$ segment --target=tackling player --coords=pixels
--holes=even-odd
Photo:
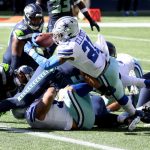
[[[74,1],[68,0],[47,0],[47,5],[49,17],[48,27],[48,31],[51,32],[53,28],[56,21],[60,18],[64,16],[73,16],[72,7],[77,6],[89,22],[92,30],[93,30],[93,27],[96,27],[99,32],[100,30],[100,29],[97,23],[93,20],[89,14],[87,9],[83,1],[79,0],[72,0]],[[36,4],[42,5],[40,4],[42,4],[42,0],[36,0]]]
[[[87,9],[83,1],[79,0],[47,0],[47,6],[49,18],[48,27],[47,31],[50,32],[52,32],[52,30],[56,21],[60,18],[64,16],[73,16],[73,14],[72,7],[77,6],[81,11],[89,22],[92,30],[93,30],[93,27],[96,27],[99,32],[100,30],[100,28],[97,23],[93,20],[89,14]],[[46,49],[48,50],[50,55],[52,55],[53,54],[55,49],[57,45],[55,43],[50,47]],[[36,4],[41,5],[43,1],[44,0],[36,0]]]
[[[138,102],[137,105],[137,107],[140,107],[150,100],[150,90],[144,87],[140,90]],[[149,72],[145,74],[144,74],[142,78],[146,79],[150,79],[150,72]],[[150,106],[150,103],[149,104]]]
[[[124,125],[127,126],[130,131],[134,130],[136,126],[135,121],[134,123],[134,118],[129,117],[129,114],[125,114],[125,113],[118,115],[109,113],[106,108],[103,100],[97,95],[89,94],[89,91],[93,89],[88,85],[85,83],[80,83],[74,85],[68,86],[58,92],[56,97],[54,96],[55,91],[53,87],[49,88],[48,89],[45,93],[43,97],[38,99],[30,105],[26,112],[26,119],[28,123],[32,128],[45,129],[65,130],[78,129],[89,129],[93,128],[94,124],[98,126],[99,127],[108,127],[112,128]],[[80,96],[81,94],[82,92],[82,96]],[[145,121],[144,118],[143,121]]]
[[[61,89],[56,97],[54,97],[54,93],[55,91],[52,87],[48,89],[42,98],[32,103],[28,110],[27,111],[26,116],[27,120],[31,127],[35,128],[50,129],[59,129],[63,130],[78,129],[90,129],[93,127],[95,120],[95,116],[89,95],[84,95],[84,97],[82,92],[82,97],[78,95],[81,92],[78,90],[81,90],[86,87],[87,88],[85,83],[82,83],[78,85],[68,86],[64,89]],[[86,94],[89,90],[85,93],[85,89],[82,91]],[[90,86],[89,89],[93,89]],[[80,87],[79,89],[77,88]]]
[[[0,100],[7,99],[5,98],[13,97],[17,92],[21,92],[25,85],[29,80],[31,77],[33,73],[33,69],[32,68],[25,65],[22,66],[15,70],[12,69],[9,64],[1,63],[0,66]]]
[[[110,42],[107,41],[107,44],[109,51],[110,56],[115,57],[118,62],[119,66],[119,70],[121,78],[121,79],[123,83],[124,88],[127,88],[129,92],[128,94],[132,94],[130,95],[129,95],[132,100],[132,101],[135,107],[136,106],[138,98],[138,94],[140,90],[140,88],[145,87],[145,84],[143,79],[138,79],[141,78],[142,78],[143,73],[142,68],[138,60],[127,54],[118,54],[116,53],[116,49],[114,45]],[[106,105],[108,105],[107,108],[111,111],[115,111],[119,109],[120,109],[120,105],[116,102],[110,104],[110,100],[106,99],[105,100]],[[136,77],[138,78],[133,78]]]
[[[68,16],[66,16],[61,18],[55,23],[52,33],[53,31],[53,38],[55,43],[58,44],[57,49],[57,56],[52,56],[51,58],[47,59],[37,54],[33,47],[31,43],[28,42],[25,46],[24,49],[41,67],[47,70],[48,70],[57,66],[65,62],[65,61],[69,61],[72,64],[77,68],[96,79],[99,84],[99,88],[97,88],[100,92],[103,91],[104,87],[107,89],[106,94],[112,95],[118,102],[132,117],[132,115],[139,116],[144,114],[136,110],[132,104],[132,103],[124,93],[124,91],[122,83],[119,77],[119,75],[118,64],[116,60],[105,53],[98,48],[93,45],[90,39],[86,33],[83,30],[79,29],[77,20],[72,17]],[[105,40],[103,44],[106,50],[104,51],[108,51],[107,46]]]
[[[39,5],[33,4],[28,4],[24,9],[24,17],[21,21],[16,24],[11,33],[7,49],[3,57],[3,63],[6,63],[11,65],[12,69],[16,69],[22,65],[26,65],[31,66],[34,70],[37,68],[38,64],[28,55],[23,51],[24,46],[27,41],[31,41],[32,34],[36,32],[38,33],[42,32],[44,21],[44,20],[41,7]]]

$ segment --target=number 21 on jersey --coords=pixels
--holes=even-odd
[[[87,53],[87,57],[94,63],[95,63],[98,57],[100,50],[98,48],[94,47],[94,46],[88,36],[86,36],[86,38],[83,43],[82,46],[82,50]]]

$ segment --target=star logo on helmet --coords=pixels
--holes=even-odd
[[[63,24],[64,28],[65,31],[68,27],[69,28],[68,24],[64,22],[64,26]]]

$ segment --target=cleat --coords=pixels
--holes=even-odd
[[[141,118],[141,120],[144,124],[145,123],[149,124],[150,122],[150,113],[147,113],[147,112],[143,115],[145,116]]]
[[[133,131],[136,127],[137,125],[140,121],[140,117],[138,116],[132,120],[129,125],[128,128],[129,131]]]
[[[150,101],[149,101],[143,105],[142,111],[147,112],[149,112],[150,114]]]

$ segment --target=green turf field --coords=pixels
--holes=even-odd
[[[128,132],[125,128],[115,129],[100,129],[94,128],[93,130],[89,131],[38,131],[33,132],[27,127],[29,127],[24,120],[20,120],[14,119],[10,112],[8,112],[0,118],[0,150],[77,150],[75,149],[82,150],[98,149],[107,150],[117,150],[121,149],[132,150],[150,150],[149,138],[150,140],[150,127],[144,127],[142,123],[139,124],[137,128],[134,132]],[[150,28],[125,28],[117,27],[119,28],[111,27],[102,27],[100,33],[105,36],[106,40],[110,41],[115,44],[118,53],[126,53],[130,54],[140,60],[144,70],[144,72],[148,72],[150,69],[150,34]],[[124,17],[104,17],[103,20],[105,22],[146,22],[150,23],[150,19],[147,17]],[[12,28],[10,27],[0,27],[0,61],[2,61],[2,56],[6,48],[9,37],[9,34]],[[84,28],[88,33],[92,39],[93,42],[96,41],[97,35],[96,31],[92,32],[89,28]]]

